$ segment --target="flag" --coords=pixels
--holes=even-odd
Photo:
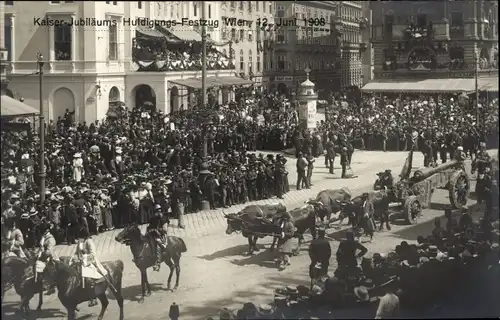
[[[410,175],[412,167],[413,153],[413,147],[412,149],[409,153],[408,157],[406,159],[400,175],[401,180],[408,179]]]

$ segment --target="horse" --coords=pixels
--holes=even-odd
[[[21,298],[19,313],[22,312],[27,319],[30,312],[29,302],[33,298],[35,294],[39,293],[39,300],[37,308],[37,311],[40,311],[43,304],[43,287],[41,282],[35,281],[34,272],[34,261],[14,256],[10,256],[2,259],[2,268],[1,272],[2,278],[2,300],[3,302],[4,295],[10,288],[14,287],[15,291]]]
[[[130,246],[134,262],[141,274],[141,282],[142,296],[138,303],[143,303],[146,295],[151,296],[151,289],[147,275],[147,269],[156,265],[157,259],[153,246],[157,245],[155,240],[150,234],[143,235],[137,225],[133,225],[124,228],[115,238],[116,241]],[[162,249],[162,261],[169,267],[170,271],[168,282],[167,290],[171,290],[171,284],[174,268],[176,272],[176,281],[174,290],[178,288],[181,268],[180,267],[180,261],[182,253],[187,252],[187,248],[185,242],[179,237],[171,236],[167,236],[167,247]]]
[[[106,295],[106,290],[109,289],[117,301],[120,310],[119,320],[124,320],[122,289],[122,282],[124,266],[123,262],[119,260],[103,262],[102,265],[108,273],[104,280],[96,283],[93,288],[85,282],[85,287],[83,286],[82,277],[75,267],[71,266],[67,263],[48,257],[46,263],[43,273],[43,277],[44,289],[54,284],[57,288],[59,300],[67,310],[68,320],[76,320],[77,305],[81,303],[97,297],[101,303],[101,310],[97,319],[102,320],[108,305],[109,301]]]
[[[277,212],[274,214],[263,218],[254,213],[244,211],[239,213],[234,213],[225,215],[228,225],[226,232],[228,235],[238,231],[242,232],[242,235],[248,239],[249,249],[248,254],[252,255],[254,251],[259,251],[256,245],[257,239],[267,236],[273,236],[273,242],[270,249],[273,250],[281,233],[281,229],[278,223],[282,213]],[[300,240],[298,246],[294,251],[296,255],[300,249],[303,239],[303,234],[309,228],[314,239],[316,235],[316,213],[313,205],[307,205],[293,210],[289,212],[296,229],[294,236]]]

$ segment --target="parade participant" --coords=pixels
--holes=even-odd
[[[324,227],[319,227],[317,230],[318,234],[318,238],[311,241],[309,248],[309,255],[311,259],[310,270],[311,276],[315,267],[318,262],[321,266],[321,275],[327,275],[329,264],[329,260],[331,256],[331,247],[329,241],[325,237],[326,231]]]
[[[151,235],[154,240],[155,238],[156,244],[152,246],[156,251],[157,263],[154,268],[155,271],[159,271],[160,269],[162,258],[162,250],[167,247],[168,243],[168,228],[170,221],[167,215],[164,214],[161,205],[157,204],[155,206],[155,214],[151,219],[149,224],[147,228],[147,233]]]
[[[339,247],[336,254],[337,261],[339,268],[343,268],[348,269],[357,268],[358,264],[357,258],[363,257],[369,250],[357,241],[355,239],[353,231],[346,231],[346,239],[340,242]],[[357,250],[360,252],[356,254]]]
[[[287,212],[282,215],[280,223],[281,223],[281,228],[282,232],[281,237],[278,241],[278,247],[280,252],[279,267],[280,270],[285,270],[286,266],[290,265],[290,257],[293,253],[293,244],[292,239],[295,232],[295,227],[288,212]]]
[[[329,170],[329,172],[330,174],[334,174],[334,170],[335,150],[335,146],[332,140],[329,140],[326,145],[325,164],[325,165]]]
[[[75,254],[71,259],[70,266],[73,261],[80,265],[82,277],[82,287],[85,288],[85,284],[89,284],[90,286],[89,290],[92,290],[95,280],[99,280],[106,277],[107,273],[108,273],[97,258],[96,253],[96,248],[91,236],[87,229],[83,228],[79,232],[83,239],[77,244]],[[97,301],[95,297],[89,300],[89,307],[97,305]]]
[[[484,172],[486,168],[490,168],[491,170],[491,163],[492,165],[491,158],[486,149],[486,144],[482,141],[480,144],[480,150],[476,157],[472,162],[472,165],[471,174],[474,174],[477,170],[478,174],[484,173]]]
[[[37,266],[41,261],[45,261],[49,258],[57,260],[59,259],[55,253],[56,240],[50,231],[50,224],[46,223],[41,224],[42,233],[42,237],[40,241],[40,251],[36,260],[34,265]],[[55,293],[55,284],[50,284],[46,294],[49,295]],[[36,267],[34,267],[37,274],[43,272],[41,267],[38,271]],[[41,282],[41,275],[39,278]],[[44,266],[44,264],[41,265]]]
[[[21,258],[26,258],[23,248],[24,244],[24,238],[21,230],[16,227],[15,218],[7,218],[5,222],[7,229],[6,239],[8,240],[9,254],[17,256]]]

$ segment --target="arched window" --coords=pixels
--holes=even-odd
[[[244,72],[244,54],[243,50],[240,50],[240,72]]]
[[[257,72],[261,72],[261,56],[259,51],[257,51],[256,62],[256,70]]]
[[[252,50],[249,50],[248,57],[249,62],[248,63],[248,72],[249,74],[253,73],[253,63]]]

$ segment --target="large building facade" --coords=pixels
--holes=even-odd
[[[372,44],[374,51],[374,75],[377,80],[396,80],[403,84],[403,79],[448,79],[440,82],[453,92],[454,87],[466,90],[473,86],[477,74],[480,89],[493,81],[498,83],[498,1],[476,1],[405,1],[371,2],[373,20],[372,31]],[[421,88],[427,90],[433,88]]]
[[[306,80],[306,69],[310,69],[310,79],[316,84],[320,97],[328,91],[333,90],[340,87],[340,36],[335,24],[336,3],[332,1],[276,1],[274,17],[274,39],[266,49],[266,54],[272,57],[264,76],[264,83],[272,90],[276,89],[280,91],[293,93],[299,84]]]
[[[362,45],[363,41],[362,36],[367,24],[364,15],[366,12],[363,8],[366,4],[362,1],[336,1],[339,29],[342,33],[341,52],[341,89],[345,89],[354,86],[361,87],[363,82],[363,54],[367,48]]]
[[[256,41],[246,31],[244,39],[237,42],[225,41],[223,16],[236,17],[250,21],[257,19],[254,1],[241,1],[246,12],[241,16],[239,8],[233,12],[230,8],[235,1],[186,1],[182,2],[166,1],[159,2],[145,1],[120,2],[116,1],[89,2],[85,1],[50,1],[28,2],[5,1],[5,21],[4,35],[8,58],[9,81],[8,95],[36,107],[39,103],[39,79],[35,74],[37,70],[37,53],[42,54],[45,61],[42,96],[46,116],[50,119],[56,119],[68,109],[75,112],[75,120],[90,122],[104,118],[111,102],[122,101],[129,107],[136,106],[138,95],[148,95],[160,110],[167,112],[189,105],[190,92],[200,88],[201,68],[195,66],[182,70],[176,69],[167,71],[163,68],[145,68],[134,56],[138,32],[167,39],[174,38],[187,42],[200,41],[201,37],[196,26],[185,25],[169,28],[168,24],[162,29],[151,25],[147,21],[200,20],[203,5],[206,20],[218,23],[208,24],[207,31],[210,42],[216,45],[219,52],[237,52],[232,57],[232,63],[224,68],[208,68],[208,77],[225,77],[224,82],[217,82],[219,100],[231,99],[232,91],[242,77],[241,71],[247,77],[250,71],[257,72],[258,66]],[[78,25],[67,24],[72,20],[84,21]],[[153,65],[163,65],[166,61],[156,61]],[[243,59],[243,70],[238,62]],[[162,35],[165,28],[168,32]],[[222,85],[225,90],[219,90]]]

